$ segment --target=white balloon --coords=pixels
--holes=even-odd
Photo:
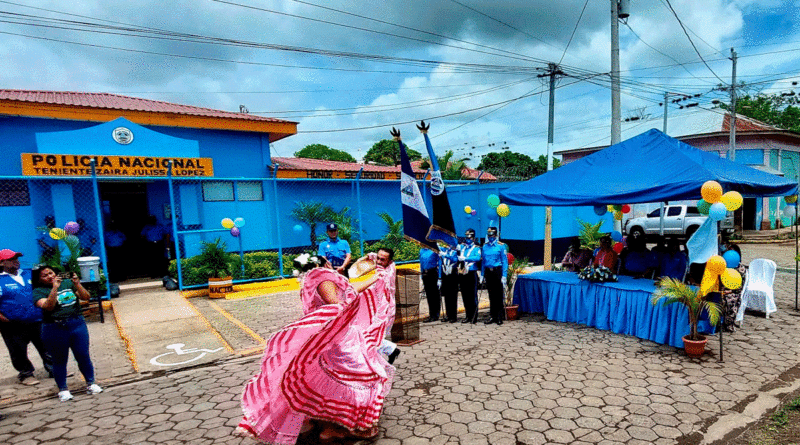
[[[783,211],[783,215],[788,218],[791,218],[796,217],[796,213],[797,207],[792,205],[788,206],[786,206]]]

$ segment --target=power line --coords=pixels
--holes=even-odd
[[[570,37],[566,46],[559,61],[556,65],[560,65],[566,53],[577,30],[580,23],[582,17],[588,4],[589,0],[586,0],[584,4],[578,19]]]
[[[701,60],[709,70],[718,79],[725,84],[725,81],[718,76],[711,68],[700,53],[689,35],[683,23],[672,6],[669,0],[664,0],[678,22],[691,45]]]

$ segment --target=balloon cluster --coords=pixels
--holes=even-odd
[[[495,194],[488,195],[487,201],[488,207],[485,214],[487,220],[492,221],[498,217],[506,217],[510,215],[510,208],[507,204],[501,203],[500,197]],[[463,209],[467,216],[467,218],[477,215],[477,210],[468,205]]]
[[[240,234],[240,228],[244,226],[245,222],[244,218],[239,217],[234,219],[227,218],[223,218],[221,222],[222,227],[226,229],[230,229],[230,234],[235,237],[238,237]]]
[[[594,206],[594,211],[598,216],[602,216],[611,211],[614,215],[615,220],[621,221],[623,218],[623,214],[631,213],[631,209],[630,205],[624,204],[626,205],[598,205]]]
[[[718,282],[721,281],[724,287],[732,290],[739,289],[742,285],[742,279],[741,275],[735,268],[739,266],[740,258],[738,253],[732,250],[728,250],[722,255],[714,255],[707,261],[705,271],[701,281],[700,289],[703,296],[712,291],[718,291]]]
[[[697,202],[698,211],[702,214],[707,215],[714,221],[719,221],[725,218],[728,211],[734,211],[741,207],[743,201],[743,197],[739,192],[731,191],[723,194],[722,186],[717,181],[706,181],[701,188],[701,193],[702,199]]]
[[[783,215],[788,218],[797,218],[797,195],[791,195],[786,197],[785,195],[784,200],[787,204],[783,211]]]
[[[74,235],[78,233],[80,229],[80,225],[76,222],[70,221],[65,224],[64,228],[54,228],[50,229],[48,233],[51,238],[55,240],[61,240],[65,239],[69,235]]]

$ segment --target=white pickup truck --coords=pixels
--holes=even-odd
[[[664,236],[673,237],[689,238],[706,220],[709,216],[700,214],[697,207],[684,205],[665,205],[664,230]],[[647,216],[635,218],[628,220],[625,226],[625,232],[630,235],[637,232],[641,235],[656,235],[660,233],[660,208],[649,213]],[[732,233],[734,228],[733,213],[728,211],[726,218],[721,221],[720,230],[727,233]]]

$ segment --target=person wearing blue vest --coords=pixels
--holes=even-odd
[[[349,243],[345,240],[338,238],[338,225],[335,223],[331,223],[326,226],[326,232],[329,238],[328,240],[320,244],[318,251],[318,255],[326,258],[339,273],[347,277],[348,273],[347,266],[351,258],[351,251]]]
[[[502,325],[504,317],[503,292],[506,286],[508,265],[507,246],[498,240],[498,232],[496,227],[489,227],[487,231],[487,236],[486,241],[482,247],[482,274],[486,288],[488,291],[490,303],[490,310],[489,317],[483,322],[486,324],[496,323]]]
[[[427,248],[421,248],[419,255],[420,269],[422,276],[422,281],[426,296],[429,308],[429,316],[422,323],[427,323],[439,320],[441,307],[440,292],[437,284],[440,279],[440,259],[438,254],[432,250]]]
[[[2,273],[0,273],[0,332],[7,347],[12,364],[18,372],[19,381],[26,385],[32,385],[40,383],[33,375],[35,369],[27,354],[28,344],[33,343],[41,358],[45,368],[52,377],[52,360],[41,338],[42,316],[42,310],[35,306],[32,299],[32,290],[31,273],[27,270],[20,270],[19,258],[23,254],[9,249],[2,249],[0,253],[0,263],[2,263]]]
[[[465,241],[458,246],[459,276],[459,287],[466,314],[466,318],[461,323],[477,323],[478,302],[477,299],[477,286],[478,282],[477,273],[479,269],[479,263],[481,259],[481,247],[476,244],[475,237],[475,230],[470,228],[465,231]]]
[[[441,275],[440,291],[444,299],[446,317],[440,320],[443,322],[455,323],[457,320],[457,313],[458,305],[457,305],[459,281],[459,276],[457,268],[458,260],[458,251],[445,244],[440,244],[440,251],[439,251]]]

